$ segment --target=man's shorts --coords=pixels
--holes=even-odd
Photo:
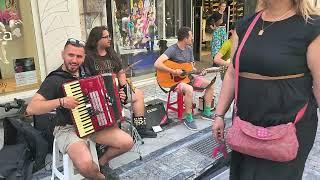
[[[206,79],[202,76],[192,76],[191,81],[191,82],[187,84],[189,84],[193,87],[194,87],[195,90],[203,90],[207,87],[204,87],[203,83]],[[183,84],[179,83],[175,88],[175,91],[178,92],[183,92],[183,88],[184,88]]]
[[[76,133],[76,130],[74,125],[70,125],[68,124],[64,126],[56,126],[54,129],[54,130],[53,134],[56,140],[56,144],[61,153],[66,154],[70,145],[76,142],[81,141],[85,143],[86,143],[88,138],[95,142],[95,133],[89,135],[84,138],[80,138]]]

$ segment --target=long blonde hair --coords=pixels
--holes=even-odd
[[[311,19],[311,15],[320,15],[320,9],[315,6],[316,5],[311,3],[314,3],[314,0],[291,0],[295,8],[296,8],[297,14],[302,15],[306,22],[307,21],[310,19]],[[264,9],[267,8],[267,3],[263,0],[258,0],[257,6],[256,10],[259,11]]]

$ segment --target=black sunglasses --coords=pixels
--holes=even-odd
[[[74,38],[69,38],[66,42],[65,46],[66,46],[70,44],[71,44],[77,47],[85,47],[85,42],[81,40],[78,40]]]

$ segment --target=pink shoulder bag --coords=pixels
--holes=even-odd
[[[236,115],[237,113],[238,86],[239,80],[239,62],[240,54],[246,41],[248,38],[255,24],[262,14],[261,11],[255,18],[248,28],[244,37],[242,41],[239,46],[238,50],[236,54],[235,67],[235,74],[236,78],[235,83],[235,93],[234,112],[233,123],[231,127],[228,131],[226,137],[226,142],[232,150],[255,157],[269,160],[281,162],[285,162],[290,161],[296,158],[299,146],[298,140],[297,140],[295,124],[302,118],[306,110],[308,103],[307,103],[301,108],[297,114],[293,123],[283,124],[275,126],[267,127],[266,128],[254,125],[249,122],[242,120]]]

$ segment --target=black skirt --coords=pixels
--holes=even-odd
[[[318,123],[317,112],[317,104],[312,92],[312,79],[310,75],[305,77],[292,79],[271,81],[261,80],[253,80],[240,77],[239,82],[238,114],[242,120],[246,120],[255,125],[267,127],[294,121],[295,116],[299,109],[303,107],[306,102],[308,102],[307,110],[301,120],[296,124],[297,136],[299,143],[299,149],[296,159],[284,163],[261,159],[233,151],[231,155],[230,176],[230,180],[300,180],[302,177],[306,160],[314,142]]]

